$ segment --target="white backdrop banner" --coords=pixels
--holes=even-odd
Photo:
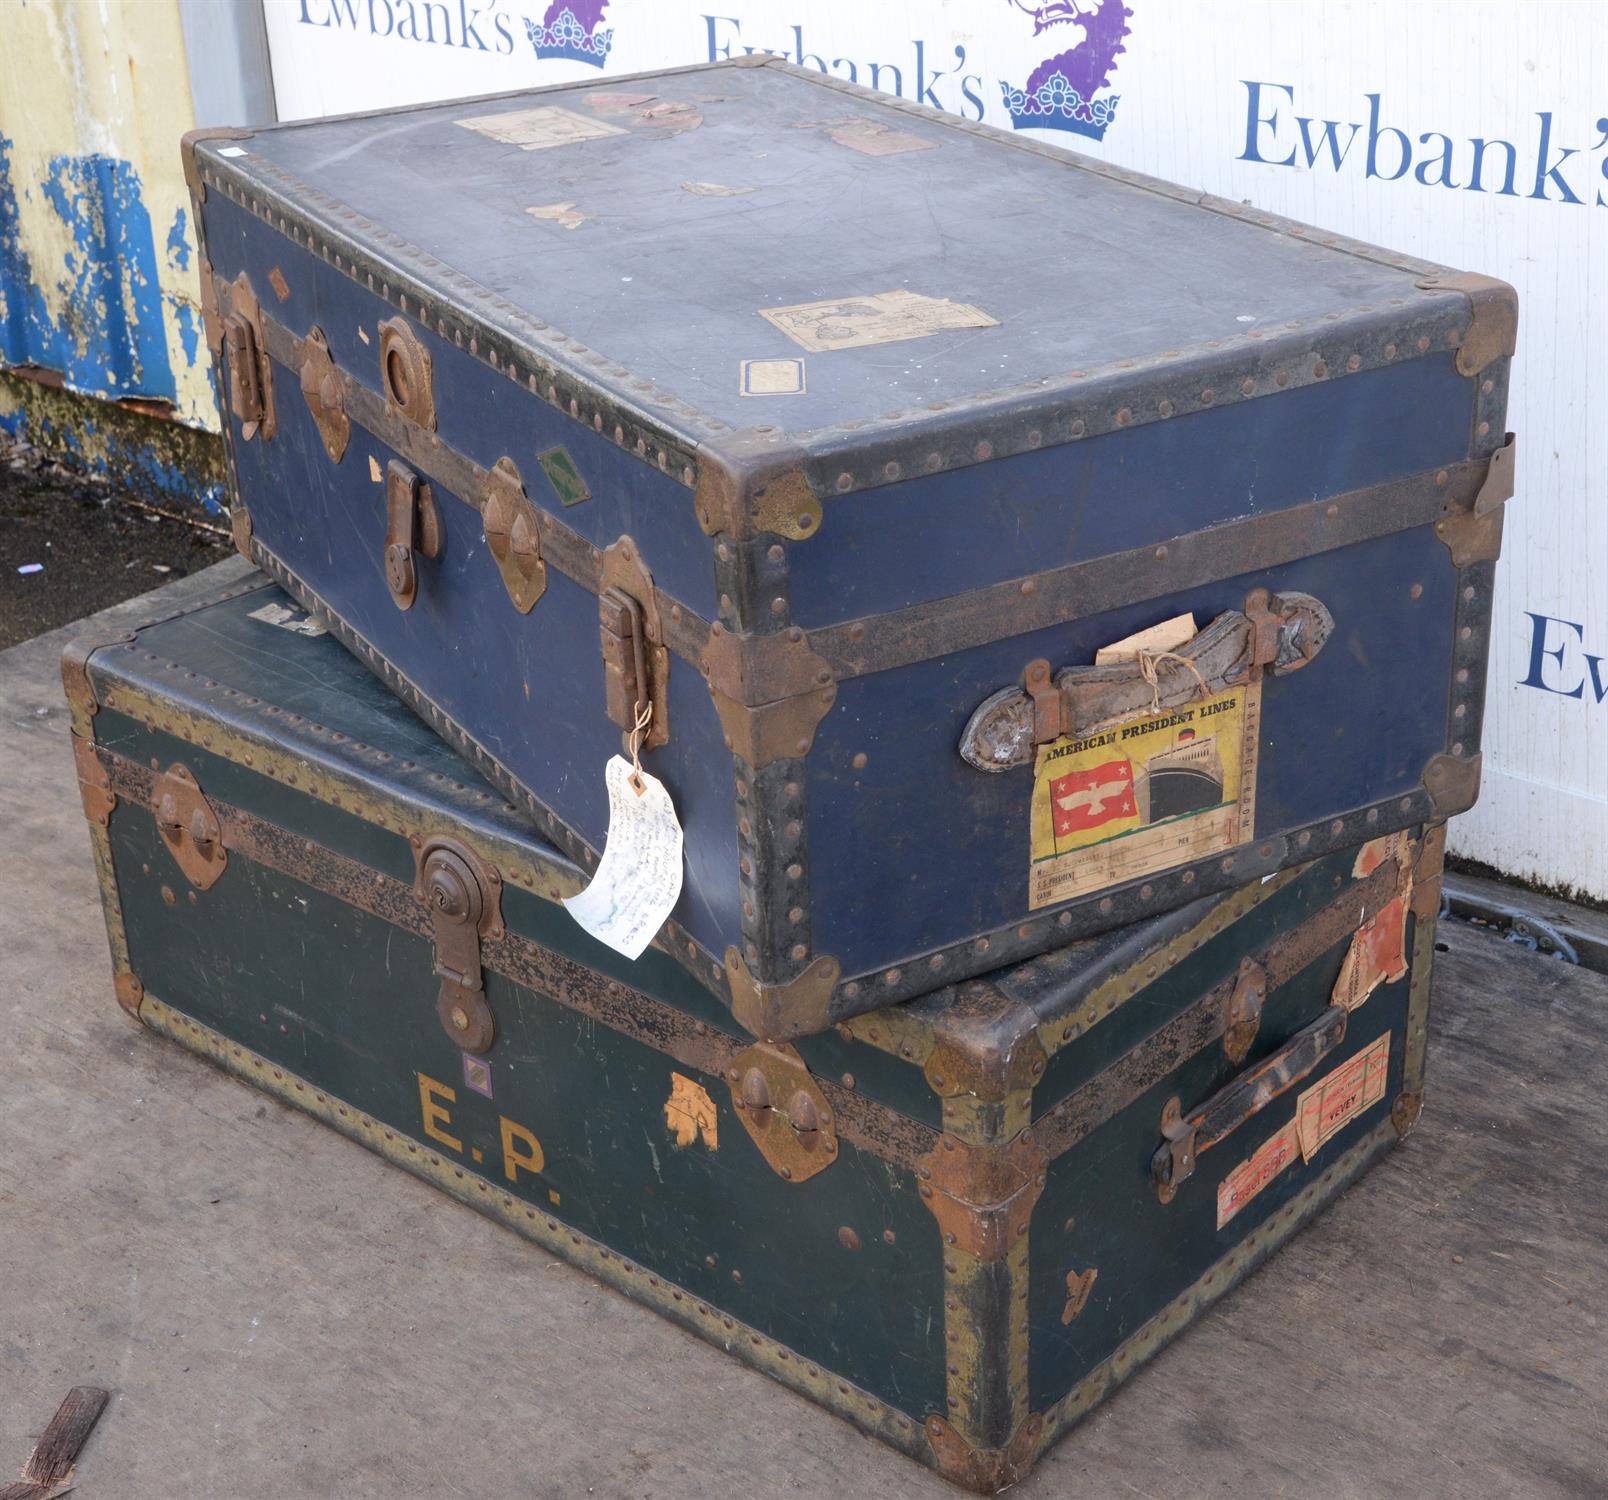
[[[1347,3],[1155,0],[635,0],[265,0],[278,109],[284,119],[484,93],[768,51],[890,93],[1414,254],[1513,281],[1522,312],[1509,421],[1520,434],[1518,482],[1499,571],[1481,804],[1453,826],[1453,849],[1515,875],[1608,900],[1608,422],[1608,47],[1608,7],[1586,0],[1519,7],[1493,0],[1351,0]]]

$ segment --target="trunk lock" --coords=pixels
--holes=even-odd
[[[500,914],[500,876],[462,843],[439,837],[424,845],[414,845],[418,862],[415,894],[426,906],[433,924],[435,948],[435,974],[441,979],[437,1013],[448,1036],[464,1051],[483,1055],[495,1041],[495,1022],[484,992],[480,947],[481,937],[500,937],[504,930]]]
[[[795,1048],[784,1044],[760,1043],[736,1055],[728,1065],[727,1076],[738,1117],[771,1168],[788,1181],[801,1182],[825,1169],[836,1159],[838,1144],[832,1109]]]
[[[200,890],[210,889],[223,874],[227,861],[220,821],[201,791],[193,774],[182,764],[176,763],[153,778],[151,806],[159,835],[189,882]]]
[[[605,706],[609,719],[622,728],[624,752],[631,755],[631,734],[649,709],[638,749],[652,750],[668,742],[668,680],[671,660],[664,639],[653,581],[632,538],[624,535],[603,551],[599,594],[600,640],[604,668]]]
[[[403,611],[411,608],[417,593],[417,573],[415,554],[434,560],[441,552],[442,534],[439,515],[430,486],[421,482],[413,470],[399,460],[392,458],[387,467],[387,525],[384,553],[384,568],[387,585],[396,606]]]

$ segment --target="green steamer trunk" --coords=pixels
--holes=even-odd
[[[137,1021],[312,1115],[967,1487],[991,1493],[1024,1476],[1038,1455],[1412,1127],[1421,1106],[1426,1017],[1443,836],[1436,825],[1373,840],[1143,923],[855,1019],[793,1045],[754,1043],[669,951],[652,947],[635,964],[590,940],[557,903],[585,878],[277,590],[258,577],[114,642],[81,642],[64,660],[81,786],[103,892],[119,1002]]]

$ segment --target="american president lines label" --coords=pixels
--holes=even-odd
[[[1147,716],[1080,739],[1061,738],[1038,749],[1031,815],[1030,909],[1036,909],[1183,864],[1244,843],[1254,837],[1256,764],[1259,739],[1260,683],[1254,682],[1223,691],[1179,709]]]

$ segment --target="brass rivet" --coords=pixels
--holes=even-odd
[[[1415,600],[1420,598],[1423,593],[1423,585],[1419,582],[1415,582],[1410,588],[1409,593],[1411,598]]]

